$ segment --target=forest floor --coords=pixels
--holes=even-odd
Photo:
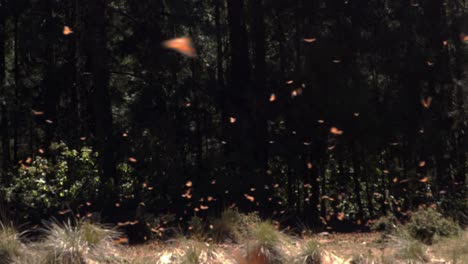
[[[423,247],[426,259],[422,260],[415,257],[407,256],[412,254],[411,249],[405,248],[399,240],[380,232],[360,233],[327,233],[294,240],[291,247],[285,250],[288,255],[299,255],[300,247],[312,238],[320,244],[321,264],[371,263],[468,263],[468,231],[464,231],[461,237],[443,239],[432,245]],[[257,259],[249,260],[239,258],[245,250],[245,246],[231,243],[211,245],[205,242],[192,242],[187,240],[183,242],[177,241],[166,243],[148,243],[144,245],[124,247],[118,250],[117,255],[125,259],[124,263],[144,264],[149,263],[217,263],[266,264],[272,262],[262,262]],[[200,255],[200,261],[190,261],[190,252]],[[317,263],[307,261],[295,262],[286,261],[281,263]],[[205,250],[210,253],[203,256]]]

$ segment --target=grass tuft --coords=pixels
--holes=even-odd
[[[312,239],[307,241],[306,241],[302,247],[300,254],[294,259],[294,263],[309,264],[318,264],[322,263],[320,244],[316,241]]]
[[[13,259],[21,254],[24,247],[20,239],[21,235],[12,225],[6,225],[0,222],[0,264],[6,264],[11,263]]]
[[[110,253],[112,250],[112,239],[117,233],[113,231],[84,221],[79,221],[75,224],[72,224],[69,220],[61,225],[55,222],[50,223],[45,231],[46,236],[41,246],[46,253],[45,256],[45,263],[64,264],[79,264],[86,263],[86,258],[90,257],[94,255],[98,255],[103,252]]]

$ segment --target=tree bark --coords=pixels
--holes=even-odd
[[[95,120],[95,131],[100,159],[100,165],[103,175],[102,182],[107,183],[111,182],[111,186],[118,186],[119,182],[119,178],[116,172],[115,151],[113,129],[113,122],[111,104],[111,100],[109,90],[109,60],[107,46],[106,14],[107,0],[87,0],[86,3],[87,10],[86,14],[87,30],[86,38],[87,50],[87,65],[92,75],[92,87],[91,96],[93,113]]]
[[[5,55],[6,33],[6,18],[7,14],[6,5],[6,0],[1,0],[0,3],[0,69],[0,109],[1,123],[0,127],[2,147],[2,167],[3,175],[5,175],[10,165],[10,158],[11,160],[10,151],[9,124],[6,89],[5,76],[6,67],[5,62]]]

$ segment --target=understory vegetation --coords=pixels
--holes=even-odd
[[[359,234],[353,234],[358,238],[343,244],[339,241],[328,237],[334,235],[327,232],[312,234],[308,229],[296,234],[281,228],[277,223],[261,220],[259,216],[252,213],[245,215],[233,209],[227,209],[217,218],[205,223],[195,232],[191,225],[186,231],[180,230],[172,236],[163,238],[156,236],[145,244],[138,246],[128,246],[128,240],[123,233],[114,228],[108,228],[88,220],[68,220],[62,224],[56,221],[47,222],[34,240],[28,239],[27,231],[19,233],[10,225],[1,224],[0,241],[1,264],[36,263],[41,264],[132,263],[136,264],[167,263],[195,264],[202,263],[263,264],[276,264],[287,263],[298,264],[359,263],[424,263],[443,260],[447,263],[462,263],[468,256],[468,247],[465,242],[468,237],[468,233],[452,220],[442,217],[440,213],[430,207],[413,213],[408,222],[403,225],[394,221],[391,217],[386,217],[375,223],[381,228],[384,221],[392,227],[360,243]]]

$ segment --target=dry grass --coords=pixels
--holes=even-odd
[[[18,233],[16,229],[10,224],[5,225],[0,221],[0,264],[7,264],[12,262],[14,258],[18,257],[24,249],[24,246],[20,239],[22,234]]]

